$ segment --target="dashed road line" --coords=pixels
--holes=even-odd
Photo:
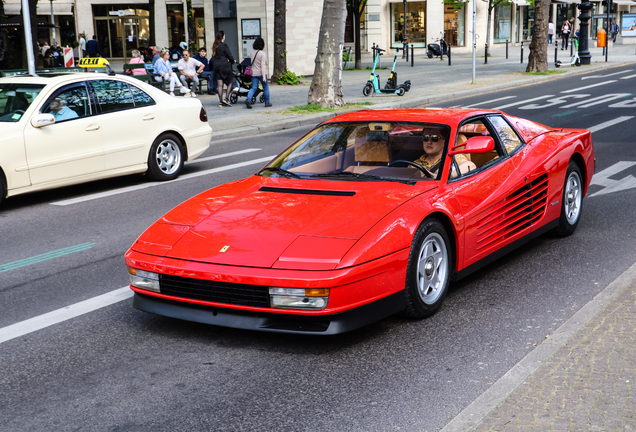
[[[580,87],[573,89],[560,92],[562,93],[570,93],[575,92],[586,89],[591,88],[597,87],[617,82],[617,80],[609,80],[607,81],[594,84],[588,86]]]
[[[622,116],[617,118],[588,128],[592,133],[599,131],[606,128],[632,119],[635,116]]]
[[[466,106],[461,107],[466,108],[481,107],[487,104],[494,102],[496,102],[513,98],[518,97],[516,96],[505,96],[507,97],[503,97],[487,101],[485,101]]]
[[[246,149],[223,154],[202,158],[195,159],[195,160],[187,163],[187,165],[190,165],[207,161],[223,158],[229,157],[242,154],[259,151],[263,149],[257,148],[250,148]]]

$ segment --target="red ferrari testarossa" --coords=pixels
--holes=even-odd
[[[596,166],[590,130],[581,129],[555,129],[497,111],[468,109],[402,109],[398,110],[368,110],[344,114],[322,123],[282,152],[255,175],[208,190],[173,209],[144,232],[125,255],[137,309],[160,315],[228,327],[287,333],[334,334],[352,330],[399,312],[416,319],[430,316],[441,307],[450,282],[470,273],[531,239],[549,231],[560,236],[572,234],[579,223],[583,199]]]

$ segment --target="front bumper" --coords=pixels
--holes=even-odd
[[[168,300],[138,293],[134,295],[133,306],[140,310],[164,316],[195,322],[233,328],[293,334],[332,335],[346,332],[357,329],[404,310],[406,306],[404,293],[400,291],[387,297],[341,313],[309,316],[258,312],[227,309]]]

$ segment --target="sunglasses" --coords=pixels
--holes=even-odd
[[[434,142],[436,142],[439,140],[439,136],[437,135],[424,135],[423,137],[423,141],[429,141],[429,139]]]

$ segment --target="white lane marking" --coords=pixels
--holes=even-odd
[[[623,116],[594,126],[587,128],[593,133],[612,126],[629,120],[635,117],[633,116]]]
[[[633,72],[633,70],[626,70],[618,72],[617,72],[605,75],[597,75],[582,77],[581,79],[583,80],[597,78],[604,78],[608,77],[622,74],[630,72]],[[625,78],[620,78],[622,79],[631,78],[629,77],[623,77]],[[631,77],[632,77],[636,76],[636,75],[632,75]]]
[[[497,107],[491,109],[497,110],[501,110],[505,108],[521,105],[525,103],[533,102],[539,100],[545,99],[551,97],[555,96],[553,95],[547,95],[543,96],[526,100],[515,102]]]
[[[631,75],[619,78],[622,79],[630,79],[636,77],[636,73],[635,75]]]
[[[1,328],[0,329],[0,344],[8,341],[76,317],[122,301],[131,298],[134,294],[130,287],[126,286],[104,294],[56,310],[42,315]]]
[[[609,105],[607,106],[610,108],[632,108],[636,107],[636,98],[631,98],[633,99],[630,99],[619,102]]]
[[[589,186],[596,185],[604,188],[589,196],[590,197],[620,191],[633,188],[636,188],[636,179],[633,175],[629,175],[619,180],[610,179],[610,177],[630,168],[636,164],[636,162],[630,161],[621,161],[598,173],[594,174],[593,178]]]
[[[133,186],[113,190],[60,201],[50,203],[51,205],[64,206],[70,205],[115,195],[139,190],[156,186],[168,184],[179,181],[198,177],[219,172],[230,170],[251,165],[270,161],[274,156],[268,156],[266,157],[229,165],[202,171],[181,176],[169,182],[148,182]]]
[[[195,159],[196,160],[186,163],[189,165],[198,163],[206,161],[229,157],[246,153],[248,153],[263,150],[259,148],[248,148],[250,149],[246,149],[232,152],[208,157]]]
[[[529,110],[544,109],[556,105],[563,103],[566,103],[568,98],[575,99],[580,99],[589,97],[591,95],[585,94],[581,94],[579,95],[570,95],[560,96],[546,101],[547,103],[542,105],[538,104],[534,104],[526,105],[520,107],[517,109],[524,110]]]
[[[485,105],[490,103],[509,99],[517,97],[515,96],[509,96],[505,97],[499,98],[493,100],[485,101],[462,107],[463,108],[482,107]]]
[[[586,89],[606,85],[608,84],[617,82],[617,80],[611,80],[599,83],[598,83],[591,85],[577,88],[565,91],[560,92],[562,93],[570,93],[575,92]]]
[[[608,94],[585,100],[586,101],[577,102],[559,107],[562,108],[569,108],[573,107],[586,108],[596,105],[609,102],[613,100],[627,97],[631,95],[631,93],[619,93],[617,94]]]

